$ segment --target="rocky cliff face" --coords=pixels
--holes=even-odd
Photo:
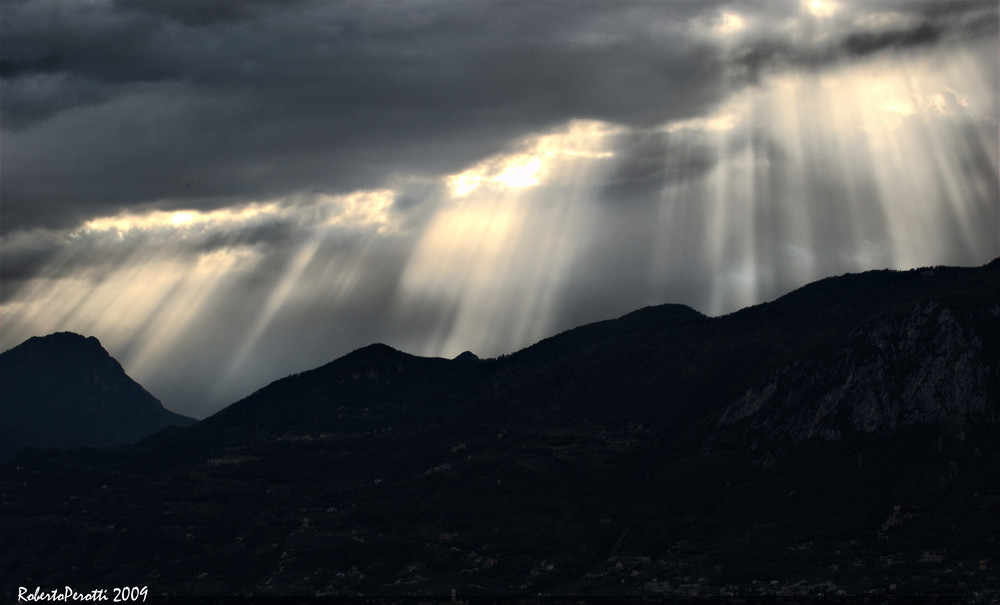
[[[753,447],[780,439],[796,442],[811,438],[836,441],[851,433],[888,433],[904,426],[918,424],[941,424],[958,436],[971,425],[1000,422],[1000,366],[996,336],[1000,334],[1000,304],[969,309],[953,310],[930,301],[915,306],[909,314],[888,318],[855,329],[844,344],[830,354],[784,365],[727,407],[717,424],[718,431],[740,430],[743,441]]]

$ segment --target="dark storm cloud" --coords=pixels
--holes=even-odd
[[[235,22],[248,20],[268,10],[282,6],[290,7],[301,0],[242,0],[238,2],[206,2],[202,0],[179,0],[159,1],[139,0],[115,0],[118,5],[133,10],[153,15],[168,17],[186,26],[205,26],[223,22]]]
[[[164,238],[148,232],[136,232],[120,237],[115,232],[81,233],[68,237],[62,232],[46,229],[34,229],[7,236],[4,242],[2,271],[0,275],[3,286],[0,290],[0,303],[7,303],[22,298],[22,289],[40,276],[50,280],[71,278],[97,285],[122,266],[135,262],[149,249],[168,250],[174,260],[191,262],[196,261],[199,253],[230,247],[237,240],[260,239],[260,233],[253,229],[245,229],[237,234],[209,233],[202,238],[185,240],[181,246],[173,245]]]
[[[842,48],[852,55],[862,56],[871,54],[887,48],[900,49],[931,44],[938,42],[942,36],[943,28],[927,22],[923,22],[912,28],[906,29],[900,29],[878,32],[867,32],[849,35],[843,42]]]
[[[905,51],[947,43],[955,43],[983,37],[996,37],[998,29],[996,6],[994,2],[925,2],[910,0],[890,0],[874,2],[854,2],[840,8],[830,17],[824,17],[823,36],[814,36],[817,25],[807,19],[797,28],[782,32],[765,28],[760,31],[752,31],[729,52],[727,60],[734,83],[756,83],[763,72],[793,68],[819,69],[848,60],[868,57],[882,52]],[[797,4],[788,2],[765,9],[771,20],[787,17]]]
[[[3,6],[3,231],[72,225],[95,214],[107,214],[146,203],[163,208],[214,208],[249,199],[263,199],[319,188],[332,192],[378,187],[394,173],[441,175],[500,149],[513,138],[576,118],[593,118],[639,127],[695,116],[710,109],[734,85],[724,77],[742,69],[751,81],[765,68],[828,62],[843,54],[870,54],[886,48],[926,44],[972,31],[981,36],[992,12],[978,3],[950,3],[946,9],[923,4],[863,3],[847,12],[854,14],[889,8],[915,16],[916,23],[856,31],[845,22],[833,41],[816,47],[806,38],[755,30],[733,49],[691,31],[691,23],[718,21],[722,3],[518,2],[228,2],[158,1],[72,2],[10,0]],[[796,2],[762,6],[763,14],[780,18],[801,10]]]
[[[618,206],[622,204],[633,206],[658,203],[664,186],[684,180],[697,179],[712,169],[718,161],[718,150],[697,137],[682,137],[660,130],[645,130],[635,129],[622,136],[615,146],[619,159],[615,170],[606,181],[600,197],[602,201]]]
[[[904,50],[937,44],[944,41],[951,42],[986,36],[996,37],[998,30],[998,23],[995,3],[957,1],[948,3],[914,3],[894,4],[895,8],[913,16],[912,21],[905,24],[887,25],[847,34],[840,44],[840,50],[852,56],[866,56],[885,50]],[[894,5],[880,5],[883,10]]]
[[[442,2],[397,3],[259,3],[240,9],[220,9],[218,3],[97,3],[11,2],[4,5],[4,230],[73,224],[90,215],[153,201],[163,207],[218,207],[240,199],[259,199],[319,188],[334,192],[376,186],[394,173],[441,174],[497,150],[513,137],[579,117],[642,125],[695,114],[720,96],[719,53],[703,41],[686,39],[679,30],[689,15],[709,8],[702,4],[638,5],[629,10],[603,3],[581,5]]]

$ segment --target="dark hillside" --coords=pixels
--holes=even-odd
[[[714,319],[685,307],[667,304],[567,331],[516,353],[493,360],[420,358],[380,345],[365,347],[319,368],[279,380],[191,428],[166,430],[133,446],[73,453],[27,450],[1,473],[0,568],[23,584],[140,583],[165,593],[210,594],[460,594],[802,595],[809,594],[954,595],[970,600],[998,598],[1000,520],[1000,261],[984,267],[871,272],[821,280],[775,301]]]
[[[10,442],[39,447],[71,448],[84,446],[99,447],[134,442],[168,426],[189,426],[194,420],[166,410],[156,399],[126,375],[120,364],[107,353],[96,338],[64,332],[30,339],[0,355],[0,383],[4,392],[0,407],[0,426],[9,427],[3,432],[12,437]],[[7,460],[18,448],[7,446],[5,454]]]

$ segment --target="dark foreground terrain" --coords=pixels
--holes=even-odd
[[[148,586],[152,594],[225,595],[571,595],[701,596],[722,595],[945,595],[979,603],[1000,599],[1000,260],[984,267],[871,272],[822,280],[767,304],[715,319],[673,304],[642,309],[620,319],[582,326],[500,359],[428,359],[374,344],[314,370],[281,379],[192,427],[167,429],[134,445],[71,451],[28,449],[0,470],[0,593],[13,602],[18,586],[98,588],[127,585]]]

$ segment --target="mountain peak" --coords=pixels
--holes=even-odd
[[[50,334],[46,336],[36,337],[29,338],[29,341],[53,341],[76,342],[86,342],[90,341],[95,342],[99,342],[97,338],[93,336],[83,336],[83,335],[68,331],[63,331]]]
[[[126,374],[120,363],[107,352],[96,337],[67,332],[59,332],[44,336],[31,338],[0,355],[0,383],[5,391],[0,408],[0,424],[25,438],[14,438],[13,442],[61,448],[88,446],[106,446],[135,441],[168,426],[192,424],[194,420],[165,410],[159,401]],[[14,444],[0,452],[0,457],[13,454],[20,447]]]
[[[44,336],[38,336],[32,337],[11,350],[24,348],[30,350],[67,351],[90,351],[95,352],[99,351],[110,358],[110,356],[95,336],[85,336],[72,332],[64,331],[54,333]]]
[[[399,353],[400,351],[390,346],[383,343],[374,343],[356,350],[355,352],[382,353]]]
[[[400,356],[406,356],[407,354],[383,343],[374,343],[350,352],[341,359],[356,362],[366,363],[370,362],[396,358]]]

